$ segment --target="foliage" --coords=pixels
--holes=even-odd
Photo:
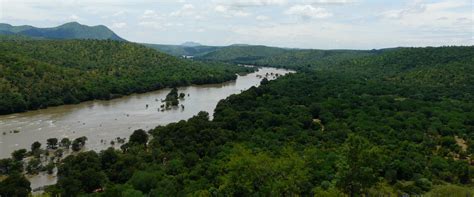
[[[337,184],[340,189],[351,196],[358,194],[366,193],[368,189],[377,183],[378,179],[381,175],[377,173],[383,169],[378,169],[380,164],[380,151],[372,147],[366,139],[353,135],[349,135],[344,145],[342,156],[344,157],[338,165]]]
[[[237,45],[233,45],[231,46],[219,48],[207,54],[199,55],[195,58],[202,60],[209,60],[245,64],[251,64],[261,66],[281,67],[298,70],[319,69],[325,69],[342,61],[369,56],[381,53],[381,51],[345,50],[318,50],[310,49],[306,50],[296,49],[285,49],[272,47],[244,45],[243,46]]]
[[[30,183],[24,176],[18,173],[14,173],[9,176],[4,180],[0,182],[0,196],[12,196],[25,197],[29,196],[30,192],[31,192]]]
[[[10,40],[0,42],[0,114],[4,114],[64,104],[70,104],[93,99],[109,99],[133,93],[140,93],[167,87],[173,87],[194,84],[216,83],[236,79],[236,73],[253,71],[255,69],[210,62],[206,63],[184,60],[160,53],[137,44],[116,41],[80,40],[55,41],[51,40]]]
[[[474,139],[474,52],[473,47],[440,47],[436,48],[403,48],[380,51],[371,55],[348,59],[344,57],[325,67],[315,66],[247,90],[237,95],[233,95],[219,102],[210,121],[208,112],[201,112],[192,118],[150,130],[148,142],[144,147],[144,131],[137,131],[122,150],[107,149],[99,154],[92,152],[81,153],[67,157],[59,167],[57,191],[64,195],[82,194],[112,196],[128,195],[171,196],[199,195],[208,196],[306,196],[317,195],[324,196],[398,194],[420,195],[453,194],[465,195],[471,191],[473,175],[471,151]],[[468,147],[462,148],[458,139],[462,138]],[[104,189],[101,194],[91,194],[98,189]],[[91,182],[90,176],[96,177]]]
[[[70,156],[66,157],[63,161],[64,164],[58,168],[58,181],[57,185],[61,188],[61,194],[67,196],[74,196],[83,193],[90,193],[94,191],[103,187],[107,181],[106,175],[101,169],[101,162],[98,154],[94,152],[83,152],[74,156]]]
[[[217,50],[222,47],[210,46],[194,46],[174,45],[170,45],[150,44],[142,44],[146,46],[154,49],[167,54],[180,57],[181,56],[201,56],[206,54]]]
[[[27,150],[25,149],[18,149],[20,150],[16,150],[11,154],[13,159],[16,161],[22,161],[25,156],[26,156]]]
[[[164,101],[166,102],[166,106],[168,107],[169,106],[177,106],[179,103],[179,99],[178,101],[179,96],[178,94],[178,90],[175,86],[174,88],[172,88],[170,92],[167,95]]]
[[[62,138],[60,142],[60,146],[65,148],[68,149],[69,149],[69,148],[71,145],[71,140],[70,142],[69,138]]]
[[[196,57],[197,58],[203,60],[219,61],[245,64],[248,63],[252,63],[263,58],[278,55],[286,52],[288,50],[283,48],[261,46],[243,45],[230,45],[232,46],[223,47],[216,50],[200,56]]]
[[[34,38],[43,39],[47,38],[48,39],[92,39],[105,40],[109,39],[112,40],[125,41],[108,28],[102,25],[96,26],[90,26],[82,25],[76,22],[70,22],[57,27],[47,28],[39,28],[31,26],[26,25],[20,26],[12,26],[8,24],[0,24],[0,34],[9,35],[26,36]]]
[[[41,143],[37,141],[35,141],[31,146],[31,152],[36,152],[40,149],[41,145]]]
[[[71,149],[74,151],[78,151],[82,149],[85,144],[87,140],[87,137],[83,136],[84,137],[80,137],[73,140]]]
[[[473,187],[463,187],[455,185],[447,184],[449,185],[443,185],[437,186],[427,193],[426,196],[431,197],[451,196],[468,196],[474,194],[474,190]]]
[[[50,149],[56,149],[58,144],[58,139],[56,138],[51,138],[47,139],[47,148]]]
[[[148,141],[148,135],[144,130],[140,129],[139,130],[135,130],[131,136],[130,137],[129,142],[132,143],[138,144],[142,144],[146,145],[146,144]]]

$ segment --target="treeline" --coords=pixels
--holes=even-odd
[[[4,114],[64,104],[68,104],[95,99],[108,99],[133,93],[139,93],[163,88],[196,84],[217,83],[235,79],[238,72],[249,72],[253,69],[212,62],[203,63],[183,60],[152,50],[138,44],[117,41],[79,40],[58,41],[48,40],[6,40],[0,42],[0,114]]]
[[[219,61],[224,62],[246,64],[252,64],[261,59],[278,55],[286,52],[290,49],[286,49],[274,47],[261,46],[247,45],[230,45],[232,46],[223,47],[219,48],[214,51],[195,57],[202,60],[215,61]]]
[[[58,170],[58,183],[46,190],[49,194],[68,196],[86,195],[97,196],[245,196],[339,196],[343,195],[358,196],[362,195],[377,196],[399,195],[466,196],[473,195],[474,116],[473,47],[395,49],[372,57],[343,61],[327,67],[335,69],[309,70],[287,76],[225,99],[218,104],[212,121],[207,113],[202,112],[189,120],[158,127],[147,132],[138,129],[119,150],[109,149],[99,153],[87,152],[65,158]],[[449,76],[440,77],[441,72]]]
[[[293,69],[298,70],[315,70],[313,69],[323,70],[335,65],[343,61],[348,60],[356,59],[358,58],[376,55],[384,51],[371,50],[373,51],[355,50],[310,50],[291,50],[284,53],[272,56],[267,56],[261,59],[254,61],[253,64],[263,66],[270,66]]]
[[[191,46],[175,45],[171,45],[151,44],[143,44],[143,45],[154,49],[167,54],[180,57],[184,55],[189,56],[201,56],[206,54],[217,50],[222,47],[212,46]]]
[[[212,52],[206,54],[195,56],[196,59],[211,61],[217,61],[240,64],[249,64],[261,66],[267,66],[285,68],[297,70],[302,70],[327,69],[328,66],[332,66],[342,61],[347,60],[375,55],[382,53],[388,50],[373,50],[369,51],[365,50],[326,50],[304,49],[290,49],[262,46],[251,46],[253,45],[244,46],[234,45],[236,46],[221,47]]]

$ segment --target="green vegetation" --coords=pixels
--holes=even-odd
[[[19,196],[19,197],[23,196],[27,196],[31,193],[30,183],[23,175],[16,173],[9,175],[4,181],[0,182],[0,194],[3,196]]]
[[[211,46],[192,46],[174,45],[170,45],[150,44],[142,44],[144,45],[164,53],[175,56],[201,56],[219,49],[221,47]]]
[[[30,196],[31,189],[29,180],[25,178],[24,174],[35,175],[41,172],[46,172],[49,174],[53,174],[56,167],[62,160],[64,151],[69,151],[69,139],[63,138],[59,144],[59,147],[56,147],[57,143],[57,138],[51,138],[47,140],[47,149],[41,149],[41,142],[34,142],[31,146],[31,150],[29,153],[26,149],[22,149],[12,152],[12,158],[0,159],[0,196]],[[78,147],[81,148],[85,145],[86,137],[81,137],[73,140],[73,149],[76,143]],[[88,178],[93,179],[93,176]],[[80,151],[79,150],[72,150],[74,151]]]
[[[346,50],[293,50],[273,56],[268,56],[250,63],[255,65],[264,66],[269,66],[285,68],[293,69],[297,70],[312,69],[319,69],[323,70],[340,62],[345,60],[349,60],[362,57],[371,56],[381,52],[379,51],[368,51]]]
[[[336,50],[332,51],[284,49],[259,46],[231,46],[207,52],[198,58],[205,60],[275,66],[295,69],[300,72],[272,81],[264,80],[259,88],[253,87],[238,95],[233,95],[219,103],[211,120],[205,111],[188,120],[157,127],[148,131],[136,130],[119,150],[111,148],[100,152],[81,152],[88,138],[82,137],[74,140],[50,138],[46,144],[53,154],[41,149],[41,142],[32,143],[31,152],[23,149],[12,152],[12,159],[0,159],[0,174],[7,176],[0,184],[0,195],[26,195],[30,192],[29,183],[20,173],[36,174],[40,171],[53,172],[54,166],[58,165],[58,183],[45,189],[51,195],[74,196],[80,195],[101,196],[327,196],[395,195],[466,196],[473,194],[474,168],[474,47],[402,48],[373,51]],[[235,78],[235,72],[250,72],[252,69],[215,63],[203,63],[178,59],[135,44],[113,41],[33,41],[18,39],[0,43],[0,113],[7,113],[98,98],[107,99],[120,95],[182,85],[219,82]],[[165,101],[178,105],[181,95],[174,87]],[[75,153],[62,159],[63,150],[68,150],[70,146]]]
[[[37,39],[87,39],[108,40],[112,40],[125,41],[108,28],[102,25],[96,26],[88,26],[80,24],[76,22],[70,22],[57,27],[47,28],[39,28],[31,26],[26,25],[20,26],[13,26],[8,24],[0,23],[0,34],[4,35],[25,36]]]
[[[287,49],[282,49],[282,48],[262,46],[244,45],[233,45],[224,47],[209,53],[196,57],[197,58],[203,60],[218,61],[234,63],[249,64],[253,64],[258,60],[282,54],[288,51]]]
[[[178,90],[177,88],[172,88],[170,92],[167,95],[164,101],[166,102],[166,106],[168,107],[169,106],[177,106],[179,103],[179,99],[178,101],[179,97]]]
[[[378,51],[374,50],[370,51],[358,50],[323,50],[303,49],[305,50],[297,49],[286,49],[273,47],[246,45],[233,45],[231,46],[218,48],[213,51],[206,54],[200,54],[196,55],[195,59],[203,60],[218,61],[241,64],[249,64],[261,66],[265,66],[278,67],[292,69],[301,71],[307,69],[327,69],[328,66],[333,66],[342,61],[379,54],[390,49],[387,49]]]
[[[116,41],[80,40],[59,41],[47,40],[9,40],[0,42],[0,114],[4,114],[65,104],[77,103],[83,101],[95,99],[109,99],[133,93],[139,93],[163,88],[197,84],[216,83],[236,79],[236,73],[253,71],[253,69],[211,62],[205,63],[183,60],[157,52],[137,44]]]
[[[365,194],[372,196],[411,194],[426,194],[430,196],[437,196],[446,194],[464,196],[472,195],[474,172],[472,161],[474,150],[474,47],[442,47],[438,48],[407,48],[384,51],[377,54],[350,59],[343,58],[324,68],[313,67],[248,90],[221,101],[216,108],[213,120],[209,120],[209,114],[202,112],[188,120],[157,127],[147,132],[141,130],[135,131],[130,140],[118,150],[110,148],[99,153],[83,152],[66,158],[59,167],[58,184],[46,190],[53,195],[75,196],[81,194],[95,196],[239,196],[339,196],[343,194],[354,196]]]

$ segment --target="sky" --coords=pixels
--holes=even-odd
[[[39,27],[51,27],[74,21],[88,25],[106,25],[120,36],[134,42],[165,44],[180,44],[187,41],[192,41],[207,45],[223,46],[233,44],[249,44],[296,48],[337,49],[374,49],[404,46],[417,46],[474,45],[474,0],[6,0],[0,0],[0,23],[8,23],[14,25],[31,25]]]

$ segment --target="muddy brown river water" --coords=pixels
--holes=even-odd
[[[184,105],[184,109],[180,107],[161,112],[157,109],[163,104],[159,101],[167,95],[169,88],[147,93],[132,95],[116,99],[105,101],[96,100],[73,105],[67,105],[15,114],[0,116],[0,158],[7,158],[15,150],[23,148],[29,149],[33,142],[38,141],[42,143],[44,148],[48,138],[56,138],[60,139],[66,137],[72,139],[83,136],[88,138],[86,149],[100,151],[110,146],[110,141],[118,137],[127,138],[135,129],[151,129],[157,126],[188,119],[201,111],[207,111],[211,116],[217,104],[220,100],[254,86],[258,86],[262,80],[259,76],[269,73],[283,75],[293,72],[288,70],[264,67],[253,73],[238,77],[236,80],[219,84],[203,85],[195,85],[179,88],[179,92],[185,93],[187,97],[179,103]],[[33,188],[54,183],[55,177],[45,175],[30,177]],[[14,130],[20,131],[17,133],[9,132]],[[274,79],[270,75],[269,79]]]

